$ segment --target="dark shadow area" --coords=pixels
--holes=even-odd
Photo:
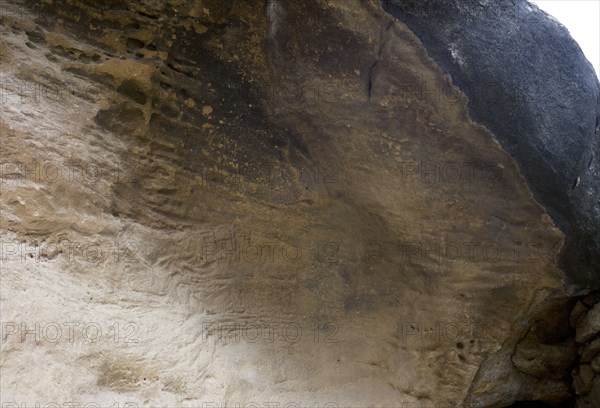
[[[570,401],[559,405],[551,405],[545,402],[541,401],[518,401],[513,404],[505,408],[543,408],[547,407],[556,408],[569,408],[574,406]]]

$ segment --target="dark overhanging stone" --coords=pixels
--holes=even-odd
[[[518,163],[521,171],[537,201],[543,205],[555,223],[565,233],[565,244],[558,261],[566,276],[567,290],[574,294],[600,288],[600,86],[592,66],[564,27],[526,0],[465,0],[425,0],[419,1],[381,0],[385,10],[408,25],[419,37],[430,54],[444,71],[450,74],[453,81],[469,98],[469,111],[473,119],[489,128],[503,147]]]

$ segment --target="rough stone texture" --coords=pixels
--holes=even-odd
[[[560,404],[571,397],[572,382],[564,369],[570,369],[577,354],[574,347],[574,331],[569,327],[570,307],[574,302],[567,299],[547,298],[543,301],[534,302],[526,317],[520,320],[512,330],[513,336],[508,338],[499,352],[489,354],[483,362],[472,384],[464,406],[505,407],[517,401],[542,401],[549,404]],[[562,362],[556,361],[557,356]]]
[[[600,406],[600,376],[596,376],[593,382],[591,391],[588,395],[581,398],[577,400],[577,408],[594,408]]]
[[[585,305],[589,307],[593,307],[595,304],[600,303],[600,292],[596,292],[587,296],[580,301]]]
[[[578,292],[600,287],[600,142],[600,86],[592,66],[585,58],[580,48],[559,23],[525,0],[432,0],[416,1],[382,0],[386,10],[407,24],[422,40],[428,51],[469,98],[469,110],[474,118],[492,130],[502,145],[519,163],[519,167],[539,202],[545,206],[555,222],[567,234],[561,264],[569,276],[570,291]]]
[[[578,301],[575,305],[575,306],[571,312],[569,323],[572,328],[576,328],[577,326],[585,316],[585,315],[589,309],[585,305],[585,304],[580,301]]]
[[[571,397],[570,386],[563,381],[537,378],[518,371],[511,361],[512,346],[506,346],[501,351],[494,353],[492,358],[484,360],[478,374],[477,381],[472,386],[464,406],[478,406],[494,408],[509,407],[514,401],[542,401],[548,404],[558,404]]]
[[[600,353],[600,338],[596,338],[598,339],[593,340],[588,344],[582,345],[580,352],[581,358],[581,362],[586,363],[590,362],[592,358],[596,357],[596,354]]]
[[[567,291],[579,297],[600,286],[600,115],[600,85],[592,67],[565,28],[536,7],[523,0],[478,1],[434,0],[419,1],[381,0],[386,11],[405,23],[419,36],[429,53],[468,97],[469,111],[474,119],[489,128],[501,144],[514,158],[538,201],[543,205],[566,236],[559,263],[567,275]],[[509,363],[498,360],[507,357],[508,353],[488,356],[490,367],[485,362],[474,382],[469,399],[473,404],[482,401],[500,406],[510,403],[509,394],[518,395],[522,386],[507,380],[502,370],[496,370],[497,378],[493,377],[493,365],[506,367]],[[527,359],[518,352],[512,359],[522,369],[539,374],[543,363],[532,371]],[[571,318],[565,323],[575,327],[583,317],[583,307],[579,304],[572,312]],[[578,341],[589,340],[597,330],[588,325],[583,333],[578,330]],[[582,300],[583,305],[592,306],[599,301],[597,293]],[[516,342],[510,342],[506,348],[516,347]],[[544,348],[542,340],[538,347]]]
[[[462,405],[466,401],[499,408],[518,400],[564,401],[571,396],[568,381],[534,377],[518,371],[510,359],[526,331],[540,344],[563,343],[573,336],[568,324],[571,307],[556,260],[564,238],[532,194],[513,159],[496,143],[494,134],[468,117],[467,99],[436,64],[409,28],[386,13],[377,0],[293,1],[87,0],[81,1],[3,2],[0,49],[3,88],[0,123],[2,171],[1,227],[3,247],[1,267],[2,337],[0,386],[3,402],[34,403],[68,400],[110,406],[132,402],[141,407],[190,406],[278,402],[309,406],[398,407],[406,403]],[[595,91],[584,68],[573,62],[583,84],[566,85],[568,116]],[[580,194],[593,190],[591,166],[570,198],[585,206]],[[573,140],[589,141],[588,116],[581,114],[582,131]],[[89,341],[88,325],[101,329],[100,340]],[[540,200],[554,217],[564,210]],[[65,330],[69,322],[78,325],[71,338]],[[51,335],[57,324],[63,331],[57,342]],[[565,151],[576,154],[581,147],[575,144]],[[548,186],[561,191],[562,179]]]
[[[596,372],[600,373],[600,356],[596,356],[591,362],[591,368],[593,368]]]
[[[528,340],[520,342],[517,346],[515,355],[511,358],[518,370],[530,375],[542,378],[546,378],[559,379],[563,378],[572,367],[575,361],[577,347],[575,341],[572,339],[564,343],[548,345]]]
[[[579,346],[576,367],[572,373],[573,382],[573,387],[577,395],[575,403],[577,407],[593,407],[597,406],[598,398],[598,392],[594,387],[598,386],[596,379],[600,370],[600,338],[593,333],[594,324],[592,320],[600,303],[593,304],[599,301],[598,293],[593,293],[580,300],[577,301],[571,313],[571,318],[575,315],[579,314],[575,338],[585,342]],[[582,309],[580,305],[590,306],[592,309],[586,312],[581,313]]]
[[[576,329],[576,338],[577,342],[582,343],[586,342],[600,333],[600,303],[597,303],[585,316],[577,326]]]
[[[580,366],[577,373],[574,374],[573,379],[574,377],[573,383],[575,391],[578,395],[586,395],[591,391],[595,374],[593,370],[590,365],[585,365]]]

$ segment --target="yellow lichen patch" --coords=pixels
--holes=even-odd
[[[197,22],[194,22],[193,24],[195,32],[199,34],[202,34],[208,31],[208,28],[204,25]]]
[[[60,34],[53,32],[48,32],[44,35],[46,40],[49,45],[60,47],[67,49],[73,48],[74,46],[73,42],[66,37],[62,34]],[[80,43],[76,45],[80,49],[82,48],[82,44]]]
[[[208,105],[204,105],[202,109],[202,114],[206,116],[208,116],[213,112],[213,108],[210,106]]]
[[[153,38],[153,32],[149,30],[145,29],[136,32],[135,34],[131,35],[131,37],[139,40],[147,44],[151,42]]]
[[[145,93],[150,93],[152,86],[150,79],[156,68],[150,65],[132,60],[126,60],[112,59],[96,64],[83,64],[77,63],[69,65],[80,69],[91,74],[105,74],[114,78],[121,84],[127,80],[135,80],[136,85]],[[151,106],[148,104],[140,109],[143,113],[145,123],[149,125],[151,114]]]
[[[199,1],[194,2],[188,13],[189,16],[195,18],[202,18],[205,14],[203,1],[199,0]]]
[[[79,68],[89,73],[100,73],[109,75],[120,81],[128,79],[136,79],[145,90],[150,89],[150,77],[155,72],[156,68],[150,65],[131,60],[126,60],[113,59],[93,65],[77,64]]]

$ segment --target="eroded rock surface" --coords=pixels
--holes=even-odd
[[[538,201],[543,205],[566,236],[559,263],[567,278],[566,291],[586,303],[580,296],[598,288],[600,268],[600,142],[600,87],[594,70],[566,29],[554,19],[524,0],[479,1],[429,0],[418,2],[394,0],[382,0],[383,6],[389,13],[407,24],[420,38],[429,53],[467,96],[469,111],[473,118],[490,129],[501,144],[516,160],[523,175]],[[490,364],[509,367],[510,363],[498,360],[510,357],[520,372],[535,376],[518,381],[506,379],[506,370],[486,369],[474,381],[472,401],[484,401],[495,406],[505,406],[515,394],[526,401],[535,399],[556,404],[557,398],[550,389],[546,397],[538,393],[523,392],[523,381],[536,385],[539,377],[552,378],[561,374],[575,356],[559,355],[558,350],[566,350],[563,344],[526,339],[519,343],[509,342],[505,345],[507,352],[489,355]],[[592,338],[594,330],[588,315],[585,327],[577,330],[578,339]],[[581,302],[571,312],[574,328],[587,310]],[[555,358],[565,363],[559,373],[547,369],[549,361]],[[565,328],[569,326],[562,310],[554,320],[561,321]],[[550,301],[542,315],[551,315],[556,306]],[[571,311],[572,302],[563,302],[564,307]],[[574,340],[572,332],[568,341],[571,345]],[[597,299],[586,305],[593,307]]]
[[[510,359],[517,345],[533,329],[536,341],[552,346],[575,336],[569,322],[572,303],[566,297],[557,258],[564,239],[492,133],[469,118],[466,98],[451,82],[408,27],[385,12],[379,1],[162,1],[78,1],[4,2],[1,28],[2,98],[0,125],[2,149],[2,289],[2,401],[28,404],[67,400],[111,406],[131,402],[141,407],[266,404],[340,407],[401,406],[405,403],[462,405],[466,400],[497,407],[524,398],[560,403],[571,396],[571,378],[539,378],[519,372]],[[497,387],[497,373],[513,385],[494,393],[472,384],[477,375]],[[557,317],[565,332],[535,327],[530,317]]]
[[[600,86],[592,65],[587,61],[578,45],[559,22],[525,0],[434,0],[416,1],[382,0],[385,9],[412,28],[436,61],[469,98],[469,110],[473,118],[492,130],[503,147],[517,160],[520,169],[539,202],[544,205],[555,222],[567,236],[560,264],[567,274],[569,290],[575,293],[600,288],[600,110]]]

